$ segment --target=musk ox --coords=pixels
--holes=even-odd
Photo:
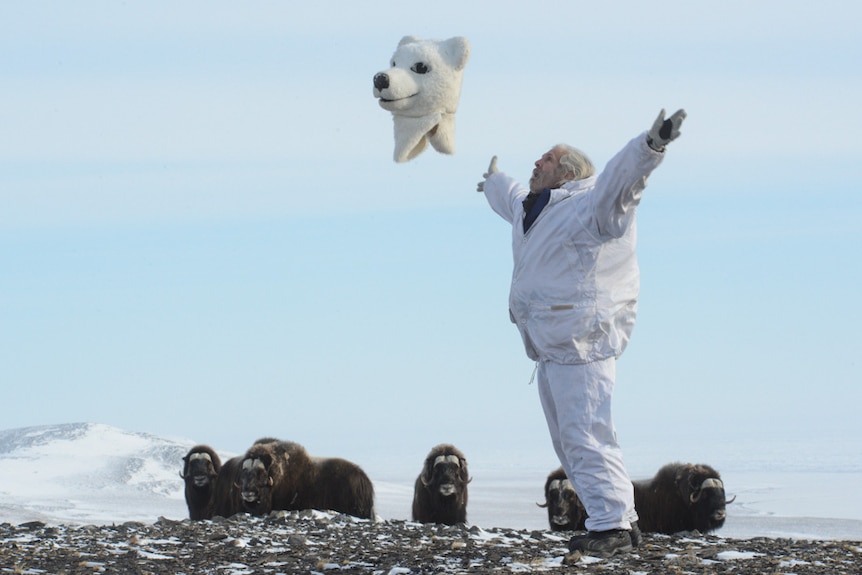
[[[726,518],[726,506],[736,498],[726,500],[724,486],[717,471],[705,464],[672,463],[663,466],[651,480],[634,481],[635,508],[639,518],[639,526],[642,532],[655,532],[668,534],[696,530],[702,533],[713,531],[723,526]]]
[[[462,452],[452,445],[442,444],[433,448],[426,457],[422,471],[415,481],[412,515],[413,520],[424,523],[435,523],[451,525],[466,522],[466,511],[468,499],[468,483],[473,480],[469,476],[467,461]]]
[[[310,457],[303,446],[292,442],[275,440],[255,443],[242,458],[239,481],[242,510],[257,515],[263,515],[275,510],[315,509],[336,511],[362,518],[374,519],[373,505],[374,495],[373,484],[363,470],[354,463],[338,458],[322,458]]]
[[[241,467],[243,456],[236,456],[225,462],[222,466],[216,481],[214,496],[214,516],[229,517],[235,514],[243,511],[239,488],[238,486],[241,479]]]
[[[183,469],[180,474],[185,484],[185,498],[189,512],[190,520],[212,519],[214,512],[215,491],[217,477],[222,465],[219,457],[213,449],[206,445],[195,445],[183,458]]]
[[[561,466],[548,475],[544,486],[545,504],[537,504],[543,508],[547,508],[549,524],[552,531],[568,531],[585,530],[586,510],[577,495],[570,481]]]
[[[213,499],[213,512],[214,516],[228,517],[244,511],[240,491],[242,454],[230,459],[222,465],[215,483]],[[268,437],[259,439],[254,444],[278,441]]]

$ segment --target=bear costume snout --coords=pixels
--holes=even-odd
[[[389,87],[389,78],[387,74],[383,73],[379,73],[375,75],[373,80],[374,86],[377,90],[381,91]]]

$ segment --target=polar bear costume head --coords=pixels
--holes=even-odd
[[[429,141],[438,152],[449,154],[454,153],[454,115],[457,109],[460,96],[463,70],[469,57],[470,47],[466,38],[454,37],[444,41],[423,39],[413,36],[405,36],[400,42],[391,59],[391,68],[376,74],[373,79],[373,93],[382,108],[393,113],[395,142],[394,161],[404,162],[414,158],[423,151]]]

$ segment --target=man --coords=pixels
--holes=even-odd
[[[681,109],[667,119],[663,109],[650,130],[633,139],[611,159],[598,177],[590,160],[581,151],[566,145],[555,146],[536,161],[528,190],[496,168],[496,155],[478,186],[494,211],[511,223],[514,266],[509,301],[511,319],[518,327],[528,356],[537,362],[537,386],[554,447],[558,457],[588,513],[587,533],[570,539],[569,550],[605,557],[631,550],[640,540],[631,482],[624,466],[611,415],[611,399],[615,378],[615,359],[624,351],[635,322],[640,275],[636,257],[636,209],[650,173],[662,162],[666,144],[677,138],[686,113]]]

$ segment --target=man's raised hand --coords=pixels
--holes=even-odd
[[[647,141],[650,147],[657,151],[663,151],[667,144],[677,138],[680,134],[679,128],[686,117],[686,113],[684,109],[680,109],[668,118],[665,118],[665,110],[662,109],[649,132]]]
[[[498,172],[497,166],[496,165],[497,161],[497,157],[495,154],[492,158],[488,168],[488,171],[483,174],[483,178],[487,179],[491,174]],[[484,180],[477,183],[477,192],[484,192]]]

